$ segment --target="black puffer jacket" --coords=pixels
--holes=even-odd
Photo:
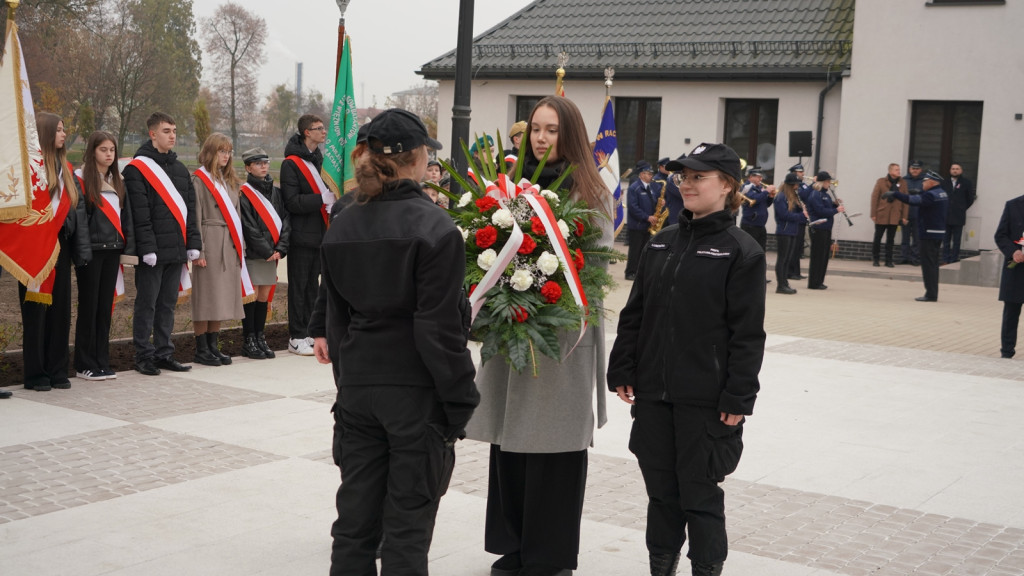
[[[324,203],[319,191],[311,186],[294,161],[286,159],[282,162],[280,176],[282,200],[291,220],[290,245],[294,247],[307,248],[318,248],[321,243],[326,227],[321,209]],[[318,173],[322,169],[323,155],[318,148],[311,152],[306,148],[302,134],[295,133],[289,140],[285,148],[285,157],[295,155],[312,163]]]
[[[92,250],[117,250],[124,254],[131,255],[136,255],[136,251],[133,222],[127,194],[120,212],[121,228],[124,238],[118,232],[116,227],[101,208],[86,201],[86,211],[88,218],[88,227]],[[102,201],[107,203],[107,197],[103,197]]]
[[[694,221],[686,210],[679,215],[679,224],[667,227],[650,240],[642,254],[635,283],[620,316],[616,340],[610,356],[607,383],[611,392],[620,386],[632,386],[637,398],[659,400],[713,408],[729,414],[751,415],[759,386],[759,375],[764,351],[765,278],[766,264],[764,252],[752,237],[737,228],[729,211],[718,212]]]
[[[160,153],[150,142],[146,142],[136,152],[135,157],[144,156],[153,159],[165,172],[183,199],[187,209],[186,222],[187,244],[183,239],[181,230],[171,211],[157,192],[146,180],[140,171],[133,166],[125,167],[123,174],[133,221],[137,254],[141,257],[154,252],[157,257],[157,264],[178,263],[187,263],[187,250],[202,250],[202,242],[195,218],[195,194],[190,175],[187,169],[178,159],[175,152]]]
[[[279,189],[273,185],[273,179],[268,175],[264,180],[249,174],[246,182],[268,199],[280,218],[282,223],[278,242],[275,244],[271,233],[254,206],[249,200],[245,193],[240,193],[240,206],[246,258],[267,260],[275,251],[280,252],[282,257],[287,255],[290,231],[290,220],[289,215],[284,206]]]
[[[86,265],[93,259],[89,239],[89,234],[84,195],[76,179],[75,178],[78,192],[78,205],[70,209],[59,233],[60,239],[70,243],[72,263],[76,266]]]

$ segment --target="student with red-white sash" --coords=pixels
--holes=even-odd
[[[36,117],[37,132],[50,193],[53,212],[52,231],[57,236],[60,247],[55,266],[49,276],[39,284],[19,285],[23,331],[24,388],[47,392],[53,388],[66,389],[72,387],[68,378],[69,358],[69,338],[71,322],[71,264],[86,266],[92,258],[88,237],[85,211],[77,181],[66,159],[65,134],[63,120],[56,114],[41,112]]]
[[[291,137],[285,147],[285,156],[280,169],[281,195],[291,221],[288,258],[286,259],[289,288],[288,298],[289,352],[306,356],[313,356],[313,339],[309,337],[307,329],[318,293],[320,270],[319,250],[328,222],[328,215],[335,198],[320,176],[323,160],[319,146],[326,141],[326,130],[323,120],[316,115],[306,114],[298,119],[298,132]]]
[[[107,132],[97,130],[88,137],[83,166],[78,174],[83,187],[92,260],[88,266],[77,267],[78,307],[75,335],[74,367],[78,377],[87,380],[103,380],[117,378],[109,362],[109,340],[112,314],[115,296],[124,296],[123,263],[136,264],[134,231],[123,180],[117,166],[118,150],[115,136]]]
[[[196,343],[195,362],[211,366],[232,364],[231,357],[219,351],[219,332],[222,321],[243,319],[243,298],[251,300],[256,297],[244,260],[244,244],[239,206],[239,193],[240,183],[232,165],[232,142],[225,134],[215,132],[209,135],[203,144],[198,157],[201,166],[193,175],[193,185],[196,192],[196,217],[202,240],[202,251],[193,266],[192,317]]]
[[[159,375],[161,369],[186,372],[191,366],[182,364],[173,357],[174,347],[171,341],[175,308],[180,291],[186,291],[192,286],[186,263],[199,257],[202,246],[195,213],[195,194],[188,169],[178,160],[173,148],[176,143],[176,126],[172,117],[157,111],[146,120],[150,141],[143,144],[123,172],[135,232],[136,250],[141,261],[135,271],[136,297],[133,314],[133,338],[136,370],[145,375]]]
[[[277,282],[277,268],[279,261],[288,254],[290,222],[278,189],[269,173],[269,155],[261,148],[254,148],[243,152],[242,157],[248,176],[241,188],[240,208],[245,246],[246,264],[256,292],[256,301],[242,305],[246,315],[243,320],[243,355],[253,359],[274,358],[275,354],[266,341],[264,332],[270,300]]]

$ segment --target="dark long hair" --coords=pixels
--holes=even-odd
[[[521,146],[526,143],[525,153],[527,160],[539,161],[533,153],[531,137],[533,116],[538,109],[545,106],[553,109],[559,118],[558,138],[556,146],[561,160],[576,167],[571,176],[573,183],[571,191],[574,198],[585,200],[589,207],[610,215],[612,200],[609,192],[598,172],[581,113],[573,102],[561,96],[548,96],[540,100],[531,111]]]
[[[104,180],[108,181],[116,193],[121,207],[124,207],[125,189],[117,163],[118,151],[116,138],[110,133],[105,131],[95,131],[88,137],[82,171],[82,178],[84,185],[84,193],[87,204],[95,206],[99,204]],[[100,174],[96,161],[95,153],[98,146],[108,141],[114,145],[114,161],[107,169],[105,174]]]
[[[43,155],[46,174],[51,196],[59,189],[58,173],[63,180],[65,190],[68,194],[71,202],[72,210],[78,203],[78,191],[73,174],[67,169],[66,145],[58,149],[55,144],[57,128],[62,119],[59,115],[47,112],[39,112],[36,117],[37,132],[40,146]]]

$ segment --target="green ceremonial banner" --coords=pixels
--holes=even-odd
[[[325,148],[324,161],[321,174],[326,184],[337,197],[355,187],[354,166],[349,156],[356,145],[357,135],[359,126],[354,95],[350,38],[345,36],[343,50]]]

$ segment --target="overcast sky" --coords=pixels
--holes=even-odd
[[[359,107],[371,106],[374,99],[381,108],[389,95],[422,83],[422,77],[414,73],[425,63],[455,48],[460,0],[351,0],[345,14],[347,34],[351,37],[356,101]],[[303,62],[303,91],[318,90],[329,100],[334,90],[339,10],[335,0],[242,0],[241,5],[265,18],[268,28],[266,47],[267,60],[263,67],[259,86],[262,100],[272,86],[284,83],[294,89],[296,62]],[[474,36],[480,34],[527,5],[532,0],[476,0],[474,12]],[[211,17],[223,0],[195,0],[193,8],[199,26],[202,19]],[[204,58],[204,81],[209,71],[209,63]]]

